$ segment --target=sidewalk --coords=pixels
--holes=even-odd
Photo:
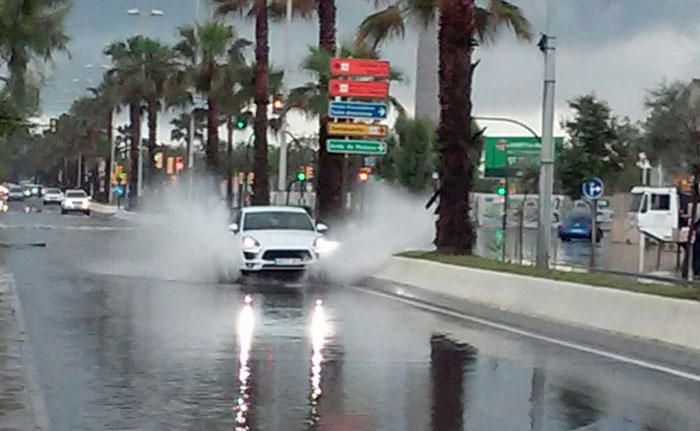
[[[19,430],[46,430],[50,428],[44,402],[37,382],[33,358],[25,329],[21,305],[17,296],[13,277],[0,267],[0,388],[0,431]]]

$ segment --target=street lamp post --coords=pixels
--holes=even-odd
[[[143,178],[144,174],[143,169],[144,162],[143,161],[143,145],[142,140],[137,141],[138,151],[138,160],[137,185],[136,196],[139,197],[142,195],[143,189]],[[126,15],[137,17],[143,16],[139,8],[131,8],[126,11]],[[162,10],[153,8],[147,14],[153,17],[161,17],[165,15],[165,12]],[[142,33],[145,33],[146,26],[144,24]],[[141,126],[139,123],[139,127]]]
[[[547,8],[546,31],[539,44],[540,48],[544,54],[545,69],[544,74],[544,84],[543,105],[541,162],[539,188],[539,215],[536,263],[538,268],[546,270],[549,266],[549,249],[551,242],[551,200],[553,189],[554,157],[554,143],[553,136],[555,80],[556,72],[555,61],[556,39],[552,34],[553,21],[555,10],[555,0],[548,0]]]
[[[287,168],[287,160],[288,144],[286,134],[287,131],[286,118],[282,117],[282,121],[280,135],[280,153],[278,171],[278,188],[277,186],[279,197],[286,188]],[[292,15],[292,0],[287,0],[286,9],[286,22],[284,32],[284,76],[288,81],[288,76],[290,69],[289,62],[290,38],[290,34]]]

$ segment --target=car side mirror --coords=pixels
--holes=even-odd
[[[228,226],[228,227],[231,232],[235,234],[239,232],[239,227],[237,223],[233,223]]]
[[[322,223],[318,223],[317,222],[316,227],[317,232],[322,233],[326,232],[329,228],[326,224]]]

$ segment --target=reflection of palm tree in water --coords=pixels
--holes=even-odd
[[[603,409],[598,395],[593,388],[585,386],[576,382],[564,382],[564,386],[559,389],[557,399],[559,403],[560,413],[563,417],[562,419],[568,429],[578,429],[587,426],[596,422],[601,418]]]
[[[477,360],[477,350],[469,344],[455,342],[443,335],[433,335],[430,340],[431,348],[432,405],[432,429],[436,431],[455,430],[462,430],[464,426],[463,416],[464,408],[464,384],[465,370]]]

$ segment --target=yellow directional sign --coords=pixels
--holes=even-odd
[[[379,137],[384,137],[387,135],[388,131],[387,127],[383,125],[359,124],[353,123],[336,123],[330,122],[328,125],[328,132],[330,135],[341,136],[356,136]]]

